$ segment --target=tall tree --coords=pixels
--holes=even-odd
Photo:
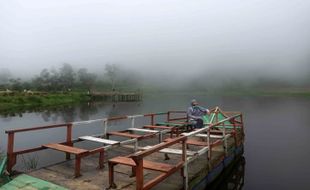
[[[60,83],[62,84],[63,88],[63,90],[67,90],[72,88],[74,83],[75,78],[75,74],[73,68],[70,64],[66,63],[65,62],[61,68],[60,69],[60,73],[59,71],[60,77]]]
[[[86,68],[81,68],[80,70],[79,68],[77,75],[78,73],[78,76],[79,80],[83,87],[88,89],[89,93],[91,90],[91,89],[93,86],[96,80],[97,76],[95,74],[91,73],[90,74]]]

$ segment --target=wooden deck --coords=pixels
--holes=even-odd
[[[229,117],[217,107],[211,111],[215,113],[216,119],[212,116],[211,122],[204,128],[192,130],[183,122],[184,116],[173,117],[172,113],[178,115],[186,111],[172,111],[129,116],[123,116],[84,121],[84,123],[103,121],[103,135],[80,136],[76,139],[72,139],[72,130],[82,122],[77,122],[10,130],[6,130],[8,137],[8,147],[7,151],[8,159],[7,171],[11,172],[16,162],[16,157],[23,154],[54,149],[53,154],[62,154],[65,161],[26,173],[31,176],[46,180],[69,189],[105,189],[109,188],[146,190],[151,189],[204,189],[208,180],[213,179],[221,173],[228,164],[243,152],[244,135],[242,114],[238,113]],[[51,129],[52,128],[66,128],[66,141],[43,145],[22,150],[14,150],[14,143],[15,134],[31,131]],[[107,123],[125,119],[131,122],[131,127],[121,131],[107,131]],[[135,128],[134,120],[141,117],[149,117],[150,124],[143,128]],[[155,116],[162,116],[167,115],[167,122],[155,124]],[[97,144],[90,147],[79,144],[90,142]],[[174,128],[182,128],[182,134],[177,133]],[[75,158],[70,160],[70,154],[75,154]],[[123,138],[128,140],[118,141]]]
[[[74,159],[57,164],[45,167],[26,174],[31,176],[46,180],[69,189],[83,190],[87,189],[92,190],[101,190],[109,188],[109,174],[107,162],[109,159],[116,158],[121,155],[125,156],[133,152],[132,150],[122,147],[109,150],[104,156],[105,167],[102,169],[98,169],[98,155],[89,156],[82,159],[81,172],[81,176],[77,178],[74,177],[73,173],[75,165]],[[122,165],[116,165],[114,171],[114,180],[115,178],[116,189],[131,190],[136,188],[136,182],[135,177],[132,177],[132,171],[130,166]],[[149,160],[145,164],[145,168],[154,169],[154,163],[162,163],[160,168],[164,171],[173,164],[180,158],[180,154],[169,154],[169,160],[164,159],[166,151],[163,148],[164,151],[153,154],[145,159]],[[203,156],[197,159],[189,165],[189,179],[193,180],[207,174],[209,167],[206,163],[206,157]],[[151,189],[158,189],[160,190],[165,189],[178,190],[183,187],[182,179],[180,172],[176,172],[167,178],[164,182],[160,183]],[[222,146],[218,145],[212,152],[213,158],[210,163],[214,167],[222,161],[224,154]],[[151,170],[145,170],[143,174],[145,181],[149,181],[158,175],[158,172]],[[145,145],[157,143],[157,139],[147,139],[140,144],[146,147]],[[193,155],[196,148],[195,146],[188,149],[188,155]],[[228,141],[229,147],[234,147],[233,139],[229,137]],[[172,149],[180,149],[181,144],[177,144],[170,148]],[[192,141],[197,141],[202,138],[197,138]],[[134,165],[133,161],[132,165]]]

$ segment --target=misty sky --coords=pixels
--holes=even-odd
[[[310,62],[310,0],[304,0],[190,0],[62,0],[0,0],[0,68],[7,68],[21,76],[26,76],[30,74],[38,74],[42,68],[58,67],[63,63],[69,63],[77,67],[86,67],[93,71],[103,70],[105,63],[116,63],[151,76],[161,73],[179,76],[190,76],[202,74],[211,75],[217,72],[221,74],[252,76],[260,75],[265,76],[277,75],[287,77],[294,77],[307,74]]]

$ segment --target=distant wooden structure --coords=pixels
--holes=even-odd
[[[109,92],[94,92],[90,93],[91,98],[95,100],[109,100],[113,102],[134,102],[141,101],[142,99],[142,93],[140,92],[125,92],[111,91]]]

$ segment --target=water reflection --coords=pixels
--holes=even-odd
[[[212,185],[206,188],[209,190],[239,190],[243,189],[244,184],[245,168],[245,158],[242,156],[234,165],[231,169],[232,170],[225,170],[224,173],[219,176],[218,180],[214,181],[214,183],[210,184]]]
[[[10,111],[0,112],[0,116],[1,116],[3,121],[10,121],[13,117],[18,117],[22,118],[25,114],[34,113],[38,116],[42,117],[43,121],[48,122],[56,122],[60,120],[60,121],[69,122],[73,121],[74,119],[85,120],[89,120],[90,116],[94,115],[98,113],[98,107],[102,107],[103,103],[99,103],[89,102],[88,103],[84,103],[77,106],[78,105],[71,105],[52,107],[47,107],[35,108],[20,110]]]

